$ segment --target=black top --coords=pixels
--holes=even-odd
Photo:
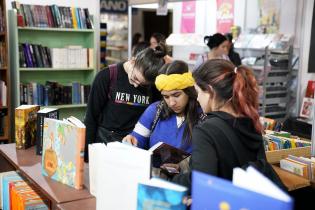
[[[232,180],[233,168],[240,167],[237,157],[230,142],[222,129],[218,127],[218,117],[222,119],[232,127],[238,139],[232,139],[236,141],[241,141],[247,152],[246,155],[249,161],[253,161],[257,159],[257,154],[259,149],[263,149],[263,144],[262,135],[257,133],[250,118],[241,117],[243,118],[236,118],[225,112],[214,112],[207,115],[206,119],[200,125],[196,126],[193,132],[192,139],[193,148],[192,153],[191,166],[192,170],[200,171],[212,175],[220,177],[225,179]],[[190,174],[184,174],[174,177],[173,181],[191,188]]]
[[[128,76],[123,67],[123,63],[117,63],[117,80],[110,93],[111,99],[108,98],[108,94],[110,82],[110,76],[108,68],[100,71],[96,76],[93,82],[89,96],[86,115],[84,122],[86,126],[86,144],[103,141],[97,134],[97,130],[101,127],[113,132],[122,137],[130,133],[141,115],[149,104],[157,100],[156,93],[152,86],[142,87],[140,86],[136,88],[129,83]],[[87,145],[86,150],[87,152]]]

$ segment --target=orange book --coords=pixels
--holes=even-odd
[[[15,109],[15,128],[16,148],[19,149],[26,149],[34,145],[35,145],[36,137],[36,127],[37,111],[39,111],[40,107],[41,106],[35,105],[21,105]]]

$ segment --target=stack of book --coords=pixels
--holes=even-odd
[[[264,138],[265,148],[266,151],[271,151],[275,150],[288,149],[300,147],[304,147],[311,146],[311,142],[303,140],[302,141],[299,137],[291,135],[290,133],[281,131],[282,132],[278,132],[266,130],[266,134],[264,134]]]
[[[6,172],[0,174],[0,185],[1,195],[0,200],[1,202],[0,209],[6,210],[23,209],[37,209],[46,210],[50,209],[49,200],[45,198],[41,192],[32,184],[24,180],[18,173],[14,171]]]
[[[294,155],[289,155],[287,158],[280,160],[280,167],[285,170],[289,171],[293,173],[301,176],[307,179],[314,181],[315,179],[315,158],[313,157],[309,158],[293,156]]]
[[[92,20],[90,16],[88,8],[81,9],[83,8],[66,7],[54,5],[37,5],[21,4],[16,1],[12,1],[12,8],[17,10],[18,20],[18,26],[23,27],[42,27],[46,28],[48,27],[63,28],[86,29],[92,29],[93,27]]]

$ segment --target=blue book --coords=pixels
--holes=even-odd
[[[192,210],[196,210],[231,209],[229,210],[238,209],[247,209],[264,210],[268,209],[277,210],[293,210],[293,201],[288,195],[281,191],[281,195],[277,198],[267,195],[243,188],[235,185],[230,181],[196,171],[193,171],[192,176]],[[267,187],[266,185],[261,182],[260,178],[253,177],[256,181],[256,187],[259,186],[262,188]],[[283,200],[279,199],[279,197],[283,197]],[[279,192],[280,188],[275,191]],[[273,193],[270,191],[270,195]],[[270,188],[271,190],[274,186]]]
[[[162,210],[186,210],[186,206],[182,203],[183,199],[187,194],[187,188],[158,178],[153,178],[147,182],[138,184],[137,206],[137,210],[153,210],[157,209]]]
[[[1,194],[2,196],[2,209],[5,210],[10,210],[10,199],[9,184],[10,182],[19,181],[23,180],[21,176],[20,176],[16,173],[11,173],[13,174],[4,175],[1,180],[2,184]]]

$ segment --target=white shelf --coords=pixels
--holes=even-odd
[[[61,109],[70,108],[80,108],[85,107],[88,105],[86,104],[68,104],[64,105],[56,105],[44,106],[42,107],[53,108],[57,108]]]
[[[29,72],[40,71],[92,71],[95,69],[91,68],[45,68],[38,67],[34,68],[19,68],[20,71],[24,71],[26,72],[31,71]]]
[[[50,28],[46,27],[48,28],[42,27],[18,27],[18,30],[21,31],[43,31],[60,32],[85,32],[90,33],[94,32],[94,29],[82,29],[66,28]]]

